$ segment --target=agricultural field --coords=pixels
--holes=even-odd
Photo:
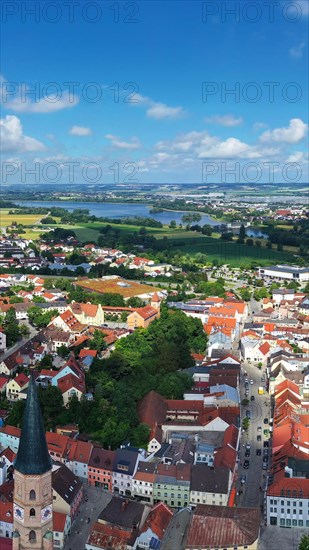
[[[94,291],[100,293],[116,293],[122,295],[124,299],[132,297],[140,296],[144,294],[152,293],[161,290],[153,285],[148,285],[131,281],[126,280],[121,278],[113,279],[82,279],[77,281],[76,284],[85,289],[90,291]]]
[[[42,214],[8,214],[12,210],[6,209],[0,209],[0,227],[9,227],[14,221],[18,224],[29,225],[33,225],[39,223],[43,216]]]

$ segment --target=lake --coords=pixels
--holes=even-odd
[[[86,203],[70,201],[19,201],[15,203],[21,206],[50,208],[55,207],[61,207],[71,211],[78,209],[87,209],[91,215],[99,217],[117,218],[136,217],[150,217],[164,224],[170,224],[171,220],[175,220],[177,224],[187,225],[182,220],[182,216],[186,213],[182,211],[164,211],[160,213],[154,214],[150,212],[152,206],[142,203],[113,203],[109,202],[101,203]],[[200,213],[202,219],[198,222],[191,222],[201,225],[208,224],[212,226],[220,224],[221,222],[210,217],[209,215]],[[249,228],[245,231],[249,237],[263,237],[267,238],[267,235],[262,233],[259,229]]]

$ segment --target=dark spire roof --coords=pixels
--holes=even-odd
[[[14,468],[23,474],[28,475],[40,475],[52,469],[52,462],[48,451],[42,417],[38,397],[37,389],[33,375],[31,372],[27,393],[27,398],[26,405],[23,417],[23,423],[20,441],[17,456],[15,461]]]

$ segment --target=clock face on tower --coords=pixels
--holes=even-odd
[[[14,504],[14,517],[18,520],[23,522],[24,520],[24,509],[16,504]]]
[[[46,521],[50,519],[52,516],[52,506],[50,505],[48,506],[47,506],[41,510],[41,517],[42,521]]]

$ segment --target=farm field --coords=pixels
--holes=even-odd
[[[42,214],[9,214],[10,210],[6,209],[0,209],[0,226],[3,227],[9,226],[15,221],[18,223],[25,225],[33,225],[39,223],[43,216]]]
[[[148,285],[131,281],[126,280],[121,278],[113,279],[84,279],[84,278],[77,281],[76,284],[81,287],[87,290],[102,293],[116,293],[122,295],[124,299],[150,293],[153,292],[161,290],[153,285]],[[120,286],[119,283],[123,284],[128,286]]]

